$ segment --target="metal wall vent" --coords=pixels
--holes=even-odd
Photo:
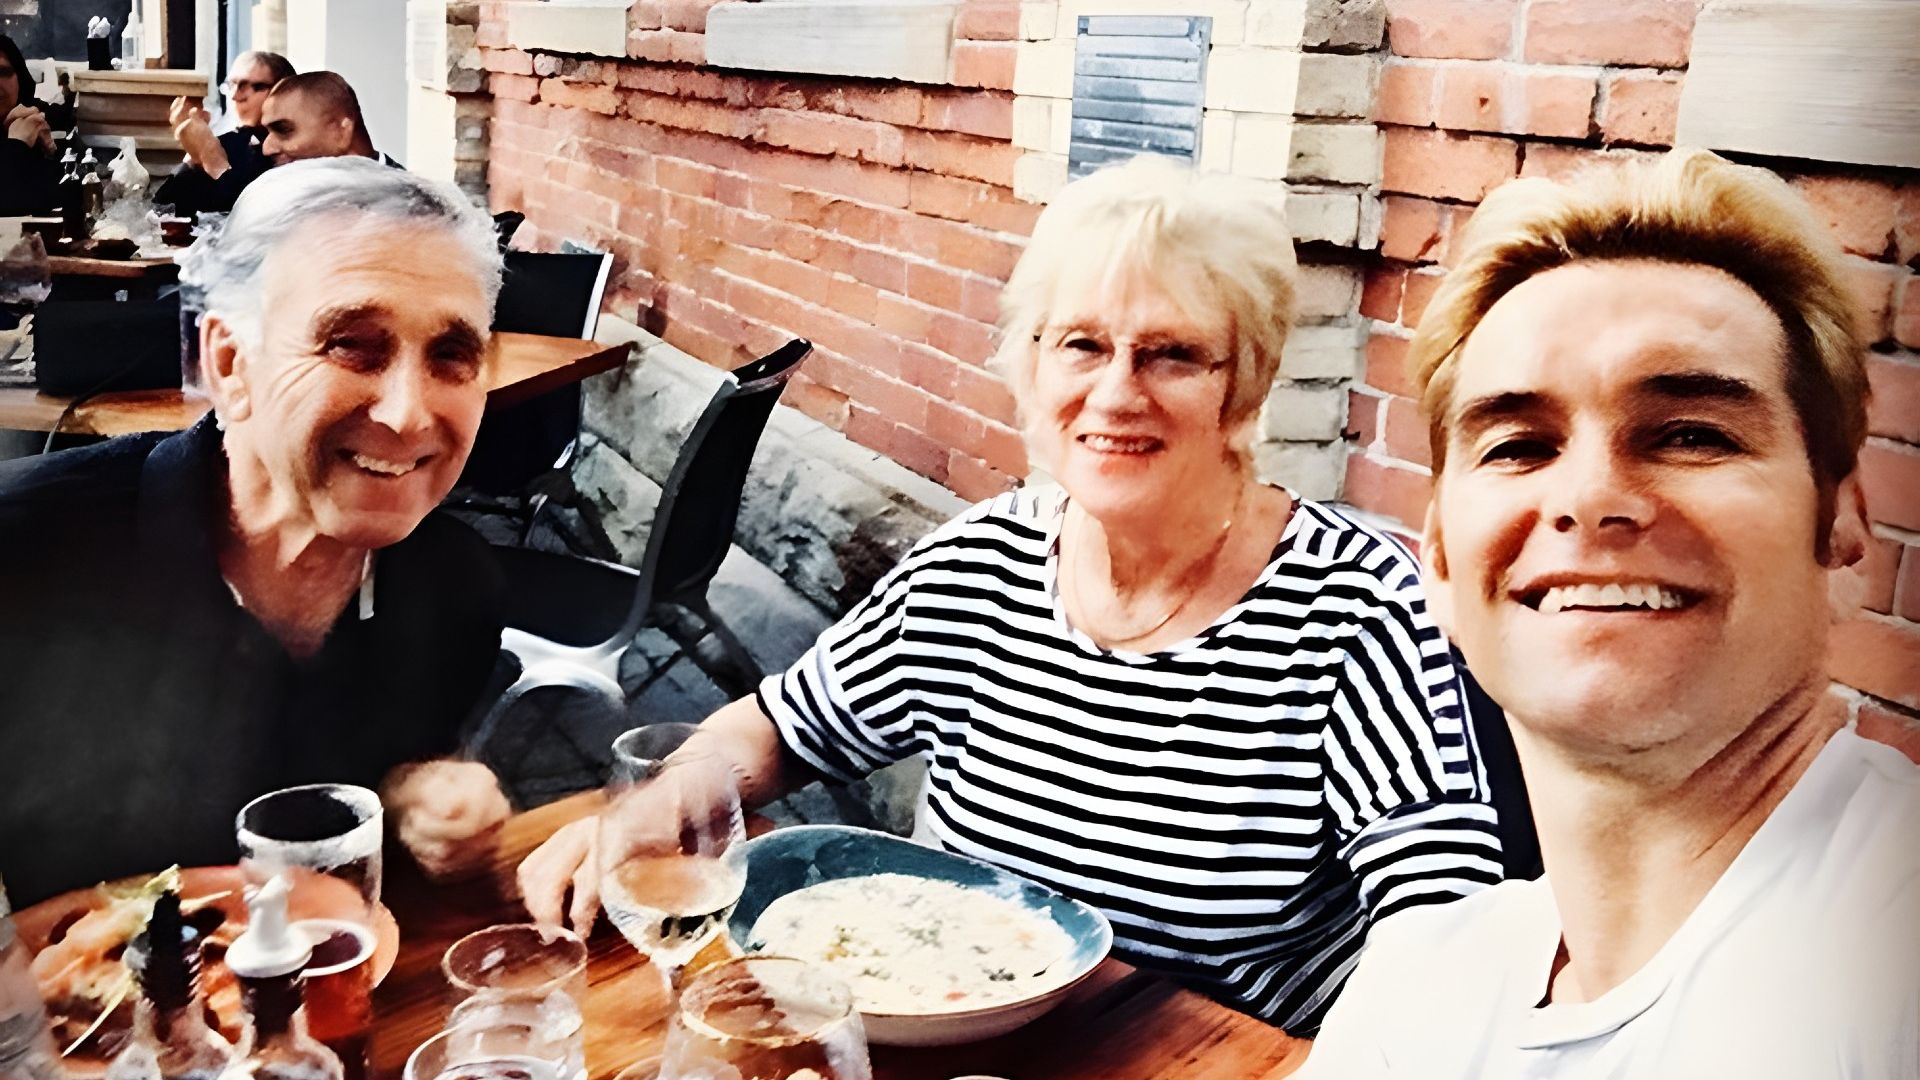
[[[1075,179],[1103,166],[1148,152],[1198,162],[1206,59],[1210,42],[1211,18],[1182,16],[1081,16],[1077,26],[1068,174]]]

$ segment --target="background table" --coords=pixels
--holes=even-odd
[[[1023,1080],[1268,1080],[1288,1075],[1304,1062],[1310,1044],[1160,979],[1110,959],[1050,1014],[1009,1035],[965,1046],[918,1049],[873,1047],[875,1080],[940,1080],[972,1072]],[[493,873],[477,882],[441,887],[428,885],[401,858],[390,861],[385,899],[401,925],[401,949],[394,969],[375,994],[374,1074],[383,1080],[399,1076],[410,1050],[440,1030],[452,1003],[438,964],[446,947],[466,933],[497,922],[526,921],[525,912],[511,896],[513,870],[520,858],[561,825],[594,811],[599,795],[590,792],[517,816],[506,824]],[[603,920],[590,943],[589,1000],[585,1003],[587,1060],[590,1080],[601,1080],[659,1050],[666,1008],[655,973]]]
[[[588,340],[513,333],[494,334],[495,358],[487,405],[490,411],[518,404],[565,385],[622,365],[628,354],[628,345],[608,345]],[[190,426],[211,407],[203,398],[189,397],[179,390],[109,392],[89,399],[59,426],[64,434],[111,436],[150,431],[179,431]],[[72,399],[48,395],[26,388],[0,389],[0,428],[50,432]]]

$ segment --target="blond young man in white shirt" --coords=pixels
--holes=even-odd
[[[1861,558],[1868,529],[1855,465],[1865,431],[1866,378],[1836,252],[1804,204],[1775,178],[1698,151],[1677,151],[1656,162],[1560,183],[1524,180],[1495,192],[1476,215],[1461,259],[1428,309],[1409,355],[1431,424],[1436,487],[1421,554],[1432,611],[1509,718],[1533,800],[1546,873],[1380,926],[1301,1073],[1316,1080],[1566,1078],[1912,1079],[1920,1076],[1920,770],[1895,751],[1846,731],[1826,695],[1831,576]]]

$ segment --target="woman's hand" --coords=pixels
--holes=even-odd
[[[50,125],[41,111],[29,105],[17,105],[8,112],[5,120],[7,137],[21,142],[45,155],[51,155],[55,148]]]
[[[445,881],[467,876],[484,869],[495,850],[497,834],[512,810],[491,771],[484,765],[469,761],[441,760],[397,768],[389,777],[382,791],[382,802],[394,820],[398,839],[432,880]]]

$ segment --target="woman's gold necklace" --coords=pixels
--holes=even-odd
[[[1101,630],[1091,625],[1091,610],[1082,602],[1078,588],[1073,584],[1079,573],[1078,567],[1084,565],[1087,546],[1083,539],[1076,539],[1075,565],[1076,573],[1065,576],[1067,598],[1089,624],[1086,628],[1101,640],[1113,644],[1124,644],[1144,639],[1164,628],[1191,604],[1210,578],[1213,567],[1224,549],[1244,502],[1246,489],[1242,485],[1233,508],[1206,554],[1189,566],[1182,576],[1193,578],[1192,583],[1178,602],[1149,626],[1123,635]]]

